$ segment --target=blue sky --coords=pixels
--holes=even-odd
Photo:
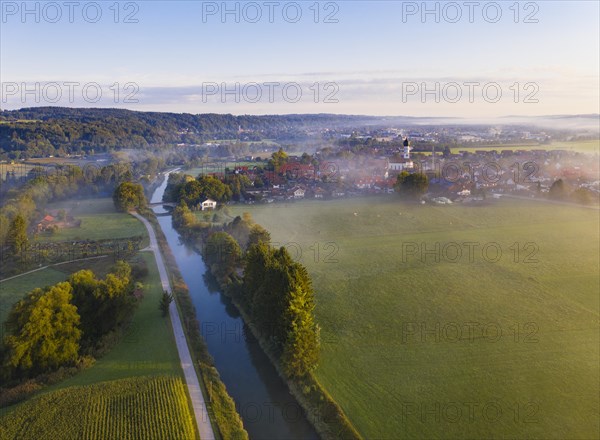
[[[142,110],[206,113],[340,113],[355,114],[476,117],[482,116],[599,113],[599,1],[475,2],[471,24],[467,2],[426,2],[425,8],[440,11],[422,17],[423,2],[378,1],[298,2],[273,1],[273,23],[269,23],[269,2],[225,2],[226,7],[240,12],[222,17],[223,2],[183,2],[143,1],[118,3],[119,16],[115,18],[115,2],[75,2],[72,24],[65,2],[27,2],[30,13],[23,16],[21,2],[1,1],[0,72],[2,87],[2,108],[48,105],[123,107]],[[258,10],[263,18],[251,24]],[[338,22],[324,23],[326,14]],[[124,23],[127,14],[138,22]],[[303,13],[297,22],[293,22],[296,11]],[[71,82],[72,100],[66,82]],[[320,14],[315,24],[315,9]],[[94,92],[99,85],[101,96]],[[94,22],[98,10],[102,15]]]

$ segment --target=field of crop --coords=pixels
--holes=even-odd
[[[115,380],[128,379],[139,377],[154,377],[175,376],[179,379],[183,377],[169,319],[162,317],[158,307],[159,300],[162,290],[155,261],[152,253],[142,253],[140,258],[145,260],[149,270],[148,278],[144,282],[144,298],[135,311],[132,321],[127,332],[117,344],[91,367],[66,380],[50,386],[41,391],[41,396],[59,396],[61,402],[67,405],[69,400],[77,401],[79,394],[91,385],[107,385],[103,392],[108,397],[112,391],[116,393],[115,398],[119,396],[120,388],[110,386]],[[38,286],[49,284],[63,280],[71,273],[82,268],[83,262],[58,266],[54,269],[47,269],[8,281],[15,290],[13,301],[19,299],[24,293]],[[21,420],[28,417],[32,402],[36,402],[37,397],[24,402],[1,410],[0,426],[8,424],[7,420]],[[167,409],[163,410],[160,404],[151,416],[159,420],[166,420],[172,417]],[[173,430],[168,436],[150,435],[146,437],[128,437],[131,438],[194,438],[194,436],[177,436]],[[34,419],[38,430],[50,429],[46,419]],[[184,420],[192,416],[185,400],[185,408],[178,410]],[[106,270],[99,262],[89,265],[96,273],[101,274]],[[59,430],[51,432],[60,433],[53,437],[46,435],[42,438],[70,438],[69,430],[62,434]],[[72,419],[73,430],[82,429],[78,419]],[[128,438],[124,430],[119,436],[102,438]],[[61,408],[57,412],[68,411],[68,408]],[[50,280],[49,275],[54,276],[57,280]],[[87,420],[90,422],[94,419],[90,416]],[[3,299],[7,291],[2,291]],[[0,432],[0,439],[5,439]],[[80,438],[94,438],[85,436]],[[15,283],[18,279],[20,284]]]
[[[592,140],[588,141],[566,142],[555,142],[550,145],[554,149],[561,149],[574,151],[586,153],[591,153],[600,154],[600,140]]]
[[[196,438],[192,417],[188,410],[185,386],[180,378],[165,376],[128,379],[81,387],[74,387],[39,396],[21,405],[20,411],[12,413],[0,419],[0,440],[74,439],[108,439],[141,440],[165,438],[184,439],[192,439]]]
[[[482,206],[425,206],[402,203],[393,197],[233,207],[234,215],[247,211],[272,233],[272,238],[308,267],[315,284],[318,320],[322,328],[322,359],[316,375],[365,438],[391,439],[408,438],[508,438],[569,439],[597,438],[599,430],[599,271],[599,212],[595,210],[524,201],[494,201]]]
[[[70,201],[56,204],[51,207],[53,209],[63,209],[77,220],[81,220],[81,227],[61,228],[54,235],[40,234],[38,238],[39,241],[64,241],[78,239],[89,239],[91,240],[113,238],[123,238],[142,235],[146,235],[145,229],[141,223],[126,213],[120,213],[115,210],[112,199],[108,198],[95,199],[71,200]]]

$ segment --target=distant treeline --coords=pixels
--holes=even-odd
[[[146,149],[181,143],[196,144],[213,139],[240,139],[254,141],[269,139],[302,140],[306,138],[304,128],[328,128],[350,125],[369,118],[354,116],[332,115],[297,115],[235,116],[228,114],[203,114],[199,115],[151,112],[137,112],[121,109],[82,109],[51,107],[38,107],[11,111],[0,111],[0,157],[7,159],[27,158],[40,156],[106,152],[123,148]]]

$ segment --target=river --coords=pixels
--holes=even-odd
[[[245,428],[253,440],[318,439],[318,435],[306,418],[303,411],[243,321],[237,309],[228,298],[212,287],[206,274],[207,270],[201,256],[181,241],[178,234],[172,226],[170,215],[159,215],[158,221],[166,238],[189,290],[201,327],[201,331],[217,369],[243,420]],[[152,203],[160,202],[166,187],[167,177],[164,181],[154,192],[151,199]],[[162,206],[154,207],[155,214],[163,214],[167,212]]]

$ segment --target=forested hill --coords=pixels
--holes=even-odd
[[[322,114],[312,115],[294,115],[236,116],[228,114],[204,114],[200,115],[133,111],[120,109],[84,109],[53,107],[37,107],[18,110],[0,112],[0,154],[5,158],[18,158],[94,151],[103,152],[118,148],[139,148],[144,149],[180,143],[199,143],[214,139],[237,139],[252,140],[273,139],[294,141],[305,136],[307,131],[323,128],[339,128],[378,122],[379,118],[371,117]]]

